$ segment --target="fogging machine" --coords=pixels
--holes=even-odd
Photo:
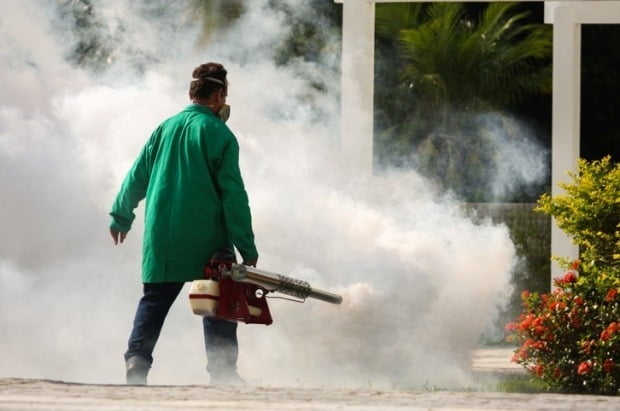
[[[231,321],[242,321],[246,323],[263,324],[268,325],[273,322],[267,302],[267,294],[276,292],[288,295],[303,301],[308,297],[334,304],[342,303],[342,296],[311,287],[307,282],[234,262],[234,254],[228,250],[216,252],[204,269],[204,279],[196,280],[192,282],[189,293],[190,305],[195,315],[214,317]]]

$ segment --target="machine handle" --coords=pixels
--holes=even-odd
[[[329,292],[313,288],[306,282],[263,270],[241,264],[232,264],[229,274],[232,279],[236,281],[254,284],[264,288],[269,291],[275,291],[303,299],[309,297],[333,304],[342,304],[342,296]]]

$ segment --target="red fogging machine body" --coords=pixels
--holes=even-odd
[[[204,269],[204,279],[192,281],[189,294],[190,304],[193,312],[197,315],[215,317],[231,321],[269,325],[273,322],[266,297],[269,292],[278,292],[304,300],[309,297],[335,304],[339,304],[343,301],[341,296],[328,292],[312,288],[307,282],[291,278],[278,274],[235,263],[232,252],[217,252]]]

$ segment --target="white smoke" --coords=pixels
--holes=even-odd
[[[290,22],[284,15],[269,9],[267,0],[247,2],[247,13],[205,48],[196,47],[199,21],[190,19],[182,1],[159,15],[128,1],[93,1],[116,50],[105,71],[89,71],[72,66],[66,59],[71,37],[67,30],[53,31],[60,17],[34,0],[0,2],[0,166],[0,226],[0,376],[62,379],[67,381],[124,383],[123,354],[140,293],[141,213],[125,244],[114,247],[109,236],[107,213],[123,177],[147,137],[158,123],[187,104],[187,87],[193,67],[207,61],[220,61],[228,68],[230,81],[231,127],[240,141],[242,170],[250,198],[259,253],[259,267],[308,281],[315,287],[343,294],[342,307],[311,300],[303,304],[270,299],[273,326],[240,326],[240,373],[252,384],[377,384],[468,384],[469,353],[507,295],[515,251],[505,226],[477,225],[464,217],[459,205],[413,172],[395,172],[373,177],[348,173],[338,150],[339,118],[338,77],[319,64],[298,62],[289,67],[272,64],[273,44],[285,35]],[[157,384],[208,383],[200,319],[191,313],[185,290],[173,307],[156,348],[149,382]],[[312,93],[307,79],[319,79],[331,85],[328,92]],[[147,62],[135,70],[135,55],[145,56]],[[296,12],[303,16],[305,5],[295,3]],[[179,29],[179,17],[187,24]]]
[[[495,177],[489,184],[492,194],[492,198],[505,198],[520,189],[540,186],[548,177],[547,163],[548,151],[534,137],[534,132],[524,123],[513,117],[503,113],[487,113],[478,115],[476,120],[480,127],[483,137],[489,145],[489,149],[494,155],[492,166]]]

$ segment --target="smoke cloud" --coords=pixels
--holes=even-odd
[[[0,2],[0,187],[3,193],[0,207],[0,377],[52,378],[79,382],[124,383],[124,351],[140,294],[141,206],[134,226],[123,246],[114,246],[108,233],[108,210],[132,161],[156,125],[188,104],[187,89],[194,66],[206,61],[220,61],[229,69],[231,114],[230,126],[240,140],[242,171],[250,198],[261,268],[310,282],[312,286],[344,295],[341,307],[310,300],[303,304],[271,298],[272,326],[240,326],[240,374],[252,384],[367,385],[468,385],[469,352],[496,315],[497,307],[507,300],[515,252],[506,227],[469,221],[459,204],[413,171],[387,172],[379,176],[350,173],[339,150],[339,75],[328,67],[334,60],[317,63],[298,61],[286,66],[273,64],[273,46],[288,33],[290,20],[284,15],[269,9],[269,1],[247,1],[245,13],[204,47],[197,46],[201,21],[191,18],[191,2],[161,2],[159,9],[141,2],[93,1],[92,29],[107,51],[89,66],[75,66],[69,49],[78,41],[56,4],[23,0]],[[149,382],[155,384],[200,384],[208,382],[200,318],[191,313],[185,289],[172,309],[159,340]],[[331,84],[327,91],[315,92],[309,83]],[[304,16],[306,3],[295,2],[295,13]]]

